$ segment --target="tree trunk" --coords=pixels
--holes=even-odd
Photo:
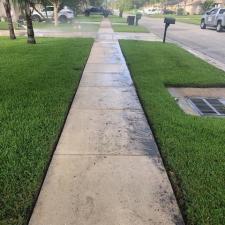
[[[122,19],[123,15],[123,9],[119,9],[119,17],[121,17]]]
[[[27,43],[32,44],[36,44],[36,39],[35,41],[33,26],[31,17],[30,2],[28,1],[26,1],[25,6],[25,13],[27,25],[27,37],[28,35]]]
[[[11,8],[9,0],[5,0],[3,4],[4,4],[4,6],[7,18],[8,26],[10,37],[11,40],[16,39],[16,38],[13,25],[11,13]]]
[[[54,22],[55,26],[58,26],[58,1],[56,0],[54,0],[53,4],[54,8]]]

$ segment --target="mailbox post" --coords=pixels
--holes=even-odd
[[[165,26],[164,34],[163,43],[165,43],[167,30],[170,24],[175,24],[175,18],[166,17],[164,20]]]

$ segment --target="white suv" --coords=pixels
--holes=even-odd
[[[225,27],[225,8],[214,8],[209,11],[208,11],[203,15],[201,19],[201,23],[200,25],[201,29],[206,29],[207,25],[209,27],[216,27],[217,32],[221,32]]]
[[[54,15],[54,7],[52,6],[45,6],[47,7],[40,10],[40,11],[42,15],[40,15],[37,11],[33,11],[32,16],[32,20],[38,22],[45,21],[43,20],[49,19],[53,19]],[[63,9],[58,12],[58,18],[60,22],[64,23],[73,19],[74,19],[74,12],[66,6]],[[44,15],[44,19],[43,17]]]

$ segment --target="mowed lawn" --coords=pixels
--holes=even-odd
[[[103,15],[92,15],[88,16],[82,15],[77,15],[74,19],[75,22],[101,22],[103,18]]]
[[[0,30],[8,30],[8,22],[1,22],[0,20]],[[17,30],[22,30],[25,28],[21,27],[19,28],[17,23],[12,24],[14,25],[14,29]]]
[[[159,18],[172,17],[176,19],[176,21],[186,23],[198,25],[200,25],[202,15],[176,15],[172,14],[168,15],[156,14],[157,15],[152,15],[148,17]]]
[[[92,45],[93,39],[70,39],[48,38],[38,39],[38,45],[30,45],[26,44],[26,39],[17,38],[17,40],[11,41],[6,38],[0,38],[1,47],[0,62],[0,139],[1,152],[0,157],[0,225],[19,225],[26,224],[39,189],[47,166],[53,152],[53,148],[61,129],[71,101],[78,85],[81,75]]]
[[[112,29],[113,27],[114,32],[124,32],[139,33],[147,33],[149,32],[148,29],[142,26],[138,25],[139,26],[134,25],[118,24],[112,24]]]
[[[8,30],[8,23],[6,22],[0,22],[0,30]]]
[[[123,17],[121,17],[114,15],[109,15],[108,17],[112,24],[113,23],[127,23],[127,19]]]
[[[139,95],[149,120],[162,155],[169,175],[184,215],[185,219],[189,225],[221,225],[225,223],[225,118],[201,117],[186,115],[178,106],[167,90],[167,86],[185,86],[190,87],[225,86],[225,73],[204,62],[172,44],[168,44],[133,41],[128,41],[122,40],[120,43]]]

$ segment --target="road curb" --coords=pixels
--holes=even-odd
[[[203,60],[219,69],[223,70],[224,72],[225,70],[225,64],[220,62],[209,56],[205,54],[190,48],[185,46],[186,45],[181,45],[183,44],[176,42],[172,42],[175,43],[180,47],[184,49],[193,55]]]

